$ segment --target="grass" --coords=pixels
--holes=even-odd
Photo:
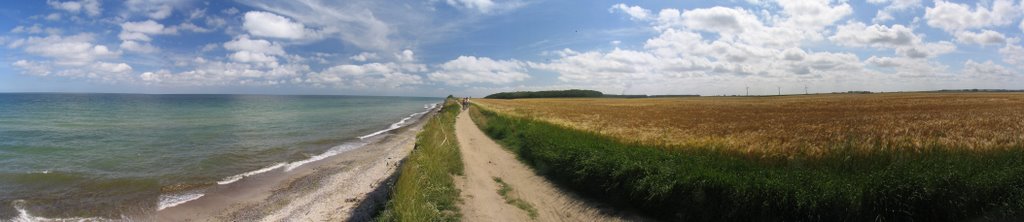
[[[644,100],[640,101],[606,100],[583,102],[572,100],[515,100],[523,106],[511,107],[488,100],[475,100],[483,105],[470,110],[473,119],[488,135],[505,145],[542,175],[583,195],[638,210],[652,217],[668,220],[701,221],[776,221],[780,220],[823,221],[909,221],[1020,220],[1024,214],[1024,148],[1018,139],[1000,143],[985,143],[995,134],[1022,134],[1020,112],[1000,113],[1002,106],[1017,107],[1020,93],[977,97],[954,95],[932,95],[946,98],[883,95],[873,98],[842,96],[835,97],[731,99],[720,98],[679,101]],[[661,130],[674,115],[733,115],[721,110],[704,114],[694,111],[646,115],[665,108],[659,103],[724,103],[715,99],[723,99],[726,107],[748,107],[738,110],[748,123],[733,122],[740,125],[722,126],[719,140],[748,139],[741,142],[678,143],[664,142],[689,138],[670,138],[694,134],[669,134],[665,137],[641,137],[630,139],[621,131],[592,128],[594,122],[622,122],[626,125],[653,131]],[[805,103],[806,114],[797,121],[803,124],[786,124],[791,131],[840,137],[823,141],[808,140],[793,147],[784,146],[750,152],[743,145],[769,143],[775,138],[826,138],[819,135],[799,135],[786,131],[759,132],[752,137],[732,137],[731,133],[746,134],[741,126],[754,125],[768,128],[782,117],[759,113],[758,109],[790,109],[777,105],[765,105],[785,98]],[[877,129],[884,124],[867,121],[877,118],[922,126],[936,131],[932,134],[921,134],[912,126],[905,131],[863,135],[836,133],[847,128]],[[806,124],[823,121],[811,117],[834,115],[840,125],[819,126],[821,131],[802,131]],[[852,104],[847,99],[876,102],[858,105],[875,108],[852,108],[848,111],[827,114],[835,104]],[[888,143],[886,135],[918,136],[924,143]],[[956,107],[941,115],[924,111],[915,117],[915,110],[941,110],[942,103],[936,100],[944,100]],[[603,109],[615,110],[622,105],[631,105],[629,115],[606,113]],[[942,142],[943,131],[967,142]],[[870,109],[888,109],[899,114],[891,116]],[[979,104],[978,99],[999,103],[994,105]],[[950,128],[944,130],[938,126],[962,126],[970,129]],[[825,152],[798,152],[802,149],[820,149]],[[964,117],[965,113],[975,113],[975,118]],[[698,127],[682,121],[681,126]],[[990,126],[999,130],[976,129]],[[868,143],[859,138],[875,138]],[[719,126],[704,126],[710,131]],[[710,122],[723,121],[708,117]]]
[[[460,108],[456,99],[448,98],[440,112],[425,123],[422,130],[417,136],[415,148],[403,163],[399,171],[399,176],[393,188],[391,197],[384,210],[377,216],[377,221],[459,221],[461,217],[457,206],[460,192],[456,189],[451,175],[462,175],[464,172],[454,127],[455,120]]]
[[[535,220],[538,215],[537,210],[530,203],[518,198],[510,196],[513,189],[509,184],[505,183],[502,179],[498,177],[494,177],[493,180],[499,184],[498,194],[505,199],[506,203],[517,207],[527,212],[529,217]]]

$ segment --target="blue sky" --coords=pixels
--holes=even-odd
[[[613,94],[743,94],[748,86],[752,94],[823,92],[856,90],[901,91],[964,88],[1023,88],[1024,50],[1021,43],[1024,13],[1021,0],[968,1],[888,0],[846,1],[809,0],[665,1],[560,1],[526,0],[331,1],[321,0],[270,1],[140,0],[117,1],[89,0],[47,0],[10,3],[0,10],[0,92],[243,93],[278,94],[329,94],[443,96],[449,94],[479,96],[502,91],[580,88],[594,89]]]

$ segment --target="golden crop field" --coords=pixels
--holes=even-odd
[[[888,93],[884,94],[839,94],[760,97],[694,97],[627,99],[607,98],[547,99],[519,99],[513,100],[475,99],[475,103],[487,109],[514,116],[527,117],[610,136],[626,142],[675,147],[709,147],[756,155],[793,157],[797,155],[817,156],[839,148],[851,148],[858,152],[885,150],[916,151],[929,148],[984,150],[1019,148],[1024,144],[1024,93]]]

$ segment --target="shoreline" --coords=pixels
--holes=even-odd
[[[158,221],[224,221],[279,220],[285,218],[303,218],[319,220],[340,220],[359,215],[351,214],[358,211],[362,214],[373,213],[376,207],[364,206],[374,202],[381,206],[386,200],[381,200],[379,188],[393,178],[399,164],[414,147],[416,135],[428,118],[432,117],[439,106],[433,105],[426,111],[415,113],[385,129],[368,136],[333,147],[322,154],[301,161],[277,164],[223,179],[217,185],[206,188],[201,194],[190,200],[158,210],[147,218]],[[413,124],[399,125],[410,120],[415,120]]]

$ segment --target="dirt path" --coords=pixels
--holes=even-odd
[[[620,221],[621,219],[601,214],[598,209],[560,191],[545,179],[535,174],[532,170],[522,163],[510,152],[504,149],[484,134],[474,123],[466,111],[458,116],[456,123],[456,132],[465,166],[465,176],[455,178],[464,202],[461,208],[464,221]],[[508,193],[510,197],[521,199],[536,208],[536,218],[531,219],[527,212],[510,204],[497,192],[500,186],[495,177],[500,178],[514,190]]]

